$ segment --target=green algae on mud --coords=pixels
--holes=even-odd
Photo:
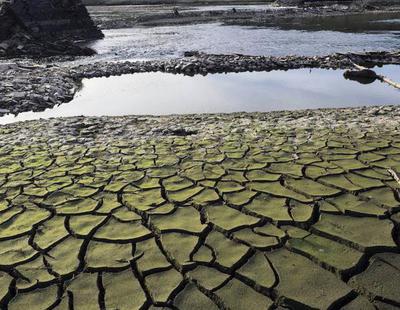
[[[374,307],[399,305],[400,289],[394,284],[400,277],[399,186],[387,169],[399,174],[400,134],[400,107],[375,107],[369,108],[240,114],[170,116],[162,117],[77,118],[44,120],[0,126],[0,306],[16,309],[29,302],[32,309],[82,307],[89,309],[135,309],[157,307],[236,309],[283,307],[290,308]]]

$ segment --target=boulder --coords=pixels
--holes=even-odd
[[[40,0],[30,1],[16,0],[4,2],[0,1],[0,57],[18,57],[22,56],[37,57],[42,57],[63,55],[82,56],[92,55],[96,52],[88,48],[78,46],[75,41],[99,39],[103,37],[102,33],[94,24],[85,8],[80,0]]]
[[[69,39],[98,39],[103,37],[102,33],[94,24],[81,0],[38,0],[32,1],[14,0],[9,3],[3,5],[7,10],[11,11],[11,15],[15,16],[20,24],[36,37],[54,37],[58,38],[63,37]],[[3,18],[0,23],[4,23]]]

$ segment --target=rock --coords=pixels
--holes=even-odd
[[[33,2],[20,0],[15,0],[10,3],[1,4],[3,13],[0,19],[0,26],[9,28],[16,24],[22,28],[27,29],[28,33],[33,34],[37,38],[42,38],[46,37],[55,38],[83,39],[99,39],[103,37],[102,32],[95,26],[81,0],[58,1],[42,0],[37,0]],[[18,17],[14,21],[10,21],[10,15]]]
[[[7,70],[16,69],[18,67],[16,63],[0,63],[0,72],[9,71]],[[1,49],[1,45],[0,47]]]
[[[2,42],[0,45],[0,49],[6,50],[9,46],[10,45],[6,42]]]
[[[73,41],[77,39],[81,40],[88,39],[99,39],[104,36],[99,29],[94,25],[85,8],[78,0],[68,1],[69,8],[52,3],[48,0],[38,0],[33,3],[29,1],[16,0],[9,3],[0,2],[0,56],[17,57],[23,56],[36,57],[44,57],[60,55],[89,56],[94,54],[94,50],[76,45]]]
[[[12,93],[12,95],[15,99],[19,99],[24,98],[26,97],[26,93],[21,91],[17,91],[17,92]]]
[[[374,298],[377,297],[382,300],[383,299],[395,304],[400,304],[400,293],[399,289],[400,277],[400,256],[395,253],[384,253],[375,255],[371,258],[369,267],[364,272],[353,277],[349,283],[358,290]]]

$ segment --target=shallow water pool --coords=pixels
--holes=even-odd
[[[400,91],[388,85],[377,81],[371,84],[364,85],[354,81],[344,80],[342,70],[302,69],[286,71],[233,73],[191,77],[164,73],[143,73],[107,78],[97,78],[83,81],[83,87],[73,101],[42,112],[28,112],[22,113],[17,116],[10,115],[0,118],[0,123],[7,123],[42,118],[74,116],[83,115],[87,116],[146,115],[189,114],[193,113],[246,112],[323,108],[364,106],[369,105],[400,104]],[[387,66],[375,69],[378,73],[383,74],[396,81],[400,82],[400,66]]]

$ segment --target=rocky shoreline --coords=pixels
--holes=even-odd
[[[10,58],[25,57],[41,59],[45,57],[51,57],[70,56],[74,57],[81,56],[92,56],[96,54],[95,51],[87,47],[82,47],[70,40],[53,40],[53,41],[34,38],[27,32],[19,32],[8,39],[0,42],[0,57],[5,58]]]
[[[0,116],[8,114],[16,114],[28,111],[41,111],[72,100],[80,87],[82,79],[116,76],[126,74],[150,72],[162,72],[192,76],[199,74],[203,75],[219,73],[284,70],[307,68],[340,69],[353,69],[355,64],[371,67],[377,65],[400,64],[400,52],[371,52],[357,54],[353,53],[311,57],[291,56],[281,57],[234,55],[216,55],[193,52],[186,52],[185,57],[169,60],[126,62],[101,62],[76,66],[66,66],[51,64],[38,64],[30,62],[0,63]]]
[[[34,142],[51,138],[56,138],[63,140],[62,135],[79,138],[79,143],[86,143],[90,145],[93,141],[111,142],[121,139],[127,140],[131,139],[170,136],[193,136],[203,140],[221,131],[232,134],[237,134],[260,130],[262,126],[266,126],[270,129],[275,128],[296,128],[300,130],[306,128],[311,128],[315,131],[328,128],[333,129],[344,128],[360,130],[391,128],[398,130],[400,122],[400,106],[380,106],[357,107],[347,108],[331,108],[311,109],[287,111],[253,112],[220,113],[216,114],[196,114],[153,116],[138,116],[134,115],[116,116],[80,116],[31,120],[0,125],[0,135],[15,137],[7,141],[7,139],[0,141],[0,147],[12,143]],[[254,124],[251,130],[246,127],[250,124]],[[260,128],[255,125],[260,124]]]

